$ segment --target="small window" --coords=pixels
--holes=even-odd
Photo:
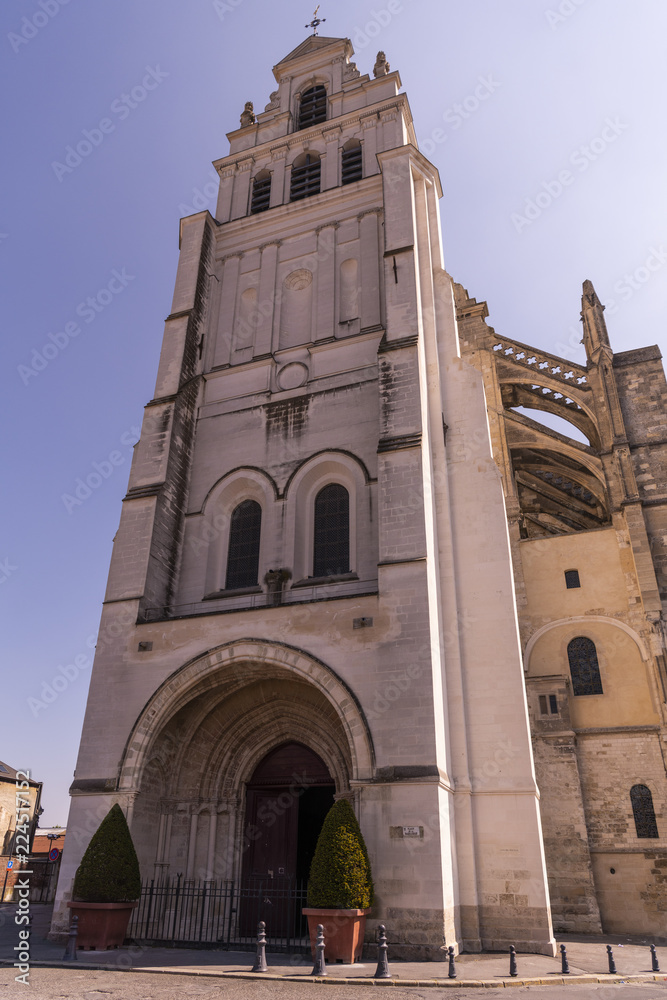
[[[314,521],[314,557],[313,576],[318,577],[341,575],[349,572],[349,493],[343,486],[338,484],[330,484],[319,491],[315,500]]]
[[[540,714],[543,716],[558,715],[558,704],[556,694],[550,694],[548,695],[539,695]]]
[[[299,110],[299,123],[298,128],[301,130],[326,121],[327,99],[326,88],[320,84],[305,91],[301,98]]]
[[[576,589],[581,587],[579,574],[578,570],[570,570],[565,572],[565,580],[567,589]]]
[[[637,838],[658,838],[659,836],[651,791],[646,785],[634,785],[630,791],[630,795],[636,829]]]
[[[343,149],[342,154],[342,184],[345,185],[356,181],[362,179],[362,149],[359,140],[350,140]]]
[[[262,512],[260,504],[253,500],[245,500],[234,509],[231,518],[225,590],[239,589],[257,586],[258,580],[259,556]]]
[[[262,171],[254,178],[252,191],[251,206],[251,213],[256,214],[267,210],[270,205],[271,183],[271,174],[267,171]]]
[[[319,155],[311,153],[307,153],[296,159],[292,167],[290,195],[291,201],[299,200],[320,193],[320,181],[321,165]]]
[[[577,637],[568,644],[567,651],[573,687],[574,696],[602,694],[603,692],[596,648],[594,642],[586,637]]]

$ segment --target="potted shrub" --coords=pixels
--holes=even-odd
[[[323,924],[327,959],[351,964],[360,959],[364,938],[366,916],[373,903],[374,891],[368,854],[360,828],[350,803],[341,798],[332,807],[326,817],[318,840],[310,871],[307,900],[309,906],[302,911],[307,916],[312,950],[315,956],[316,930],[318,924]]]
[[[132,909],[136,907],[141,891],[139,864],[126,819],[119,805],[115,804],[104,819],[88,845],[74,879],[73,900],[67,904],[79,918],[77,947],[100,950],[121,946],[124,940]]]

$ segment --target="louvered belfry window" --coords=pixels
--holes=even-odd
[[[568,644],[567,652],[572,680],[573,695],[594,695],[603,693],[599,666],[596,648],[594,642],[586,637],[577,637]]]
[[[258,582],[259,557],[262,510],[260,504],[253,500],[245,500],[234,509],[231,518],[225,589],[238,589],[256,586]]]
[[[299,130],[301,130],[326,121],[327,99],[326,88],[322,85],[317,85],[305,91],[301,97],[299,109]]]
[[[659,836],[651,791],[646,785],[634,785],[630,791],[630,795],[636,829],[637,838],[658,838]]]
[[[342,155],[342,184],[345,185],[356,181],[362,179],[362,151],[360,143],[343,148]]]
[[[265,211],[270,207],[271,177],[270,173],[263,172],[254,178],[253,185],[251,203],[251,213],[256,214]]]
[[[347,490],[339,484],[330,484],[319,491],[315,500],[314,521],[314,555],[313,576],[318,577],[339,575],[349,572],[349,495]]]
[[[320,187],[321,163],[318,154],[308,153],[296,160],[292,167],[290,195],[291,201],[299,200],[319,193]]]

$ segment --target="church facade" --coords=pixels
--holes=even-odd
[[[664,374],[654,351],[612,356],[596,294],[585,288],[584,315],[589,365],[556,370],[559,360],[539,354],[540,379],[515,342],[500,340],[485,323],[486,308],[453,282],[443,266],[437,171],[419,151],[401,80],[380,52],[371,77],[356,69],[349,40],[313,35],[274,67],[277,88],[262,114],[247,104],[226,156],[215,162],[221,186],[215,217],[205,211],[181,220],[179,266],[152,400],[148,403],[113,552],[75,780],[52,932],[63,932],[75,869],[92,832],[115,801],[126,811],[145,878],[250,884],[253,879],[304,880],[322,819],[335,797],[350,798],[367,842],[378,897],[367,927],[387,923],[396,956],[441,958],[443,942],[461,951],[505,948],[554,954],[552,915],[561,929],[599,929],[612,869],[649,921],[665,907],[666,812],[664,667],[656,552],[662,544]],[[590,446],[576,444],[513,411],[532,402],[568,417],[590,437]],[[563,594],[552,582],[577,571],[581,586]],[[639,809],[652,843],[631,837]],[[603,777],[617,788],[615,813]]]

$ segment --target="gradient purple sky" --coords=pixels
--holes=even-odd
[[[236,128],[245,100],[261,111],[275,86],[270,68],[306,37],[314,1],[222,0],[5,0],[0,11],[1,86],[5,142],[3,200],[0,216],[0,278],[3,294],[3,531],[0,546],[0,607],[4,621],[0,758],[44,781],[42,825],[65,824],[89,677],[92,645],[142,407],[152,396],[163,327],[171,303],[180,216],[214,205],[211,161],[228,151],[225,133]],[[421,146],[441,171],[443,236],[448,270],[479,299],[487,299],[496,332],[580,361],[580,283],[590,277],[603,301],[615,350],[664,342],[667,266],[665,82],[667,13],[663,0],[549,0],[340,0],[323,4],[321,35],[351,37],[360,71],[369,72],[381,47],[409,95]],[[105,118],[110,122],[89,155],[66,173],[56,164]],[[79,506],[62,501],[96,465],[109,473]],[[133,107],[122,102],[151,70],[154,89]],[[542,192],[528,225],[516,217]],[[560,193],[555,182],[563,170],[570,174]]]

